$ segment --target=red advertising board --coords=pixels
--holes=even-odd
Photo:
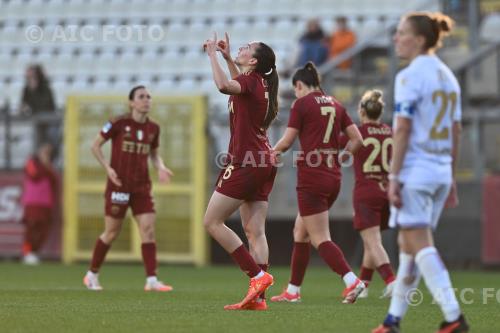
[[[482,262],[485,264],[496,265],[500,265],[500,205],[500,175],[491,175],[485,177],[483,183],[483,192],[482,241]]]

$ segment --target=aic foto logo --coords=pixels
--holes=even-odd
[[[122,204],[128,203],[130,196],[130,194],[129,193],[117,192],[112,192],[111,196],[111,200],[113,203]]]
[[[20,203],[20,197],[22,191],[20,185],[9,185],[0,187],[0,222],[15,222],[19,221],[22,217],[22,207]]]

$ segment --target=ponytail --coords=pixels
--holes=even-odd
[[[255,70],[258,73],[265,79],[268,89],[269,94],[268,98],[268,107],[264,121],[263,128],[266,130],[277,116],[279,110],[278,103],[278,94],[279,80],[276,68],[276,58],[274,52],[267,44],[260,42],[254,56],[257,60],[257,64]]]
[[[309,61],[305,65],[304,67],[297,70],[293,76],[292,79],[293,86],[295,86],[297,81],[301,81],[307,86],[313,88],[317,88],[321,89],[321,79],[316,67],[313,62]]]

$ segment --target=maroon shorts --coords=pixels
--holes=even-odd
[[[298,170],[297,187],[297,194],[299,213],[302,216],[307,216],[317,214],[329,210],[335,201],[340,191],[341,183],[339,176],[330,170],[325,170],[318,168],[299,168]]]
[[[388,228],[388,223],[390,212],[390,207],[388,199],[384,197],[374,197],[366,198],[354,197],[353,200],[354,216],[353,225],[355,230],[364,230],[373,227],[380,226],[381,231]]]
[[[216,185],[216,191],[220,193],[235,199],[249,201],[268,201],[268,197],[272,189],[277,172],[277,168],[273,166],[259,167],[242,167],[238,165],[228,165],[225,169],[221,170]]]
[[[105,215],[117,219],[122,219],[125,217],[128,207],[130,206],[134,216],[147,213],[155,213],[154,202],[151,192],[150,185],[139,191],[125,192],[108,187],[105,192]]]

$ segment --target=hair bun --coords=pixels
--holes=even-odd
[[[377,102],[381,99],[383,93],[379,90],[374,90],[371,92],[370,101]]]
[[[439,19],[439,24],[440,30],[446,32],[450,32],[451,30],[450,22],[447,22],[449,21],[445,19],[441,19],[440,21]]]

